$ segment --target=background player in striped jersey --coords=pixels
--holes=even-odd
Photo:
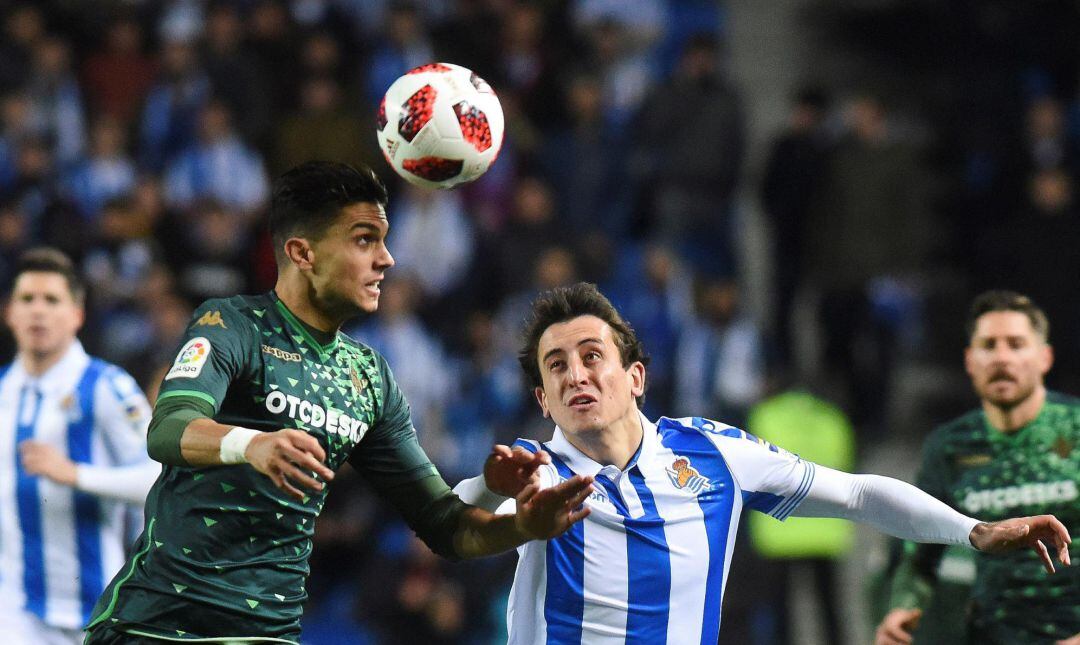
[[[1053,362],[1047,317],[1029,298],[1015,292],[990,291],[975,298],[968,321],[969,346],[965,349],[965,365],[982,406],[936,429],[927,440],[917,480],[920,487],[959,510],[991,518],[1004,517],[1011,513],[1053,513],[1073,532],[1080,529],[1080,400],[1047,391],[1043,381]],[[979,555],[967,617],[970,643],[1045,643],[1080,644],[1080,568],[1049,578],[1030,559],[1014,553],[1005,558],[988,558]],[[876,630],[877,645],[910,644],[923,609],[930,602],[943,547],[910,544],[896,572],[890,602],[891,610]]]
[[[593,285],[579,284],[546,292],[535,301],[520,358],[543,414],[557,423],[551,442],[517,441],[513,450],[497,446],[485,467],[485,475],[460,483],[456,489],[465,499],[493,507],[524,486],[550,486],[579,475],[595,476],[594,492],[585,502],[592,514],[558,538],[530,542],[519,549],[519,561],[507,609],[510,643],[715,643],[720,629],[720,610],[738,519],[744,506],[783,519],[790,515],[839,517],[867,523],[887,533],[914,540],[968,545],[989,553],[1031,546],[1049,571],[1054,568],[1043,539],[1067,562],[1069,535],[1053,516],[1019,518],[988,524],[963,515],[909,484],[875,475],[852,475],[814,465],[731,426],[700,418],[647,420],[637,409],[645,390],[645,354],[632,329]]]
[[[329,162],[305,162],[276,180],[269,221],[279,275],[271,293],[208,300],[195,312],[178,355],[164,380],[149,431],[149,452],[165,465],[146,502],[146,527],[129,562],[102,595],[89,626],[88,644],[174,641],[298,643],[314,528],[336,470],[347,461],[398,511],[432,550],[448,557],[471,558],[507,550],[532,539],[559,534],[589,513],[578,509],[591,483],[585,476],[539,492],[537,486],[522,491],[515,516],[497,516],[465,504],[448,487],[419,445],[407,402],[382,355],[338,332],[344,320],[377,310],[381,281],[395,262],[387,249],[386,188],[372,171]]]
[[[68,257],[53,249],[36,249],[19,258],[6,317],[16,342],[17,355],[13,363],[0,369],[0,635],[14,643],[69,644],[81,642],[81,629],[109,577],[122,566],[125,544],[125,511],[134,503],[141,505],[160,469],[146,454],[146,430],[150,415],[149,405],[133,379],[119,368],[89,356],[75,336],[83,322],[84,290]]]

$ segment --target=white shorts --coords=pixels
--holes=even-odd
[[[0,637],[6,645],[81,645],[86,634],[80,629],[67,629],[48,626],[35,615],[22,611],[17,610],[12,612],[0,611]]]

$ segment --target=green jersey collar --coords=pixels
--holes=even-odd
[[[319,353],[320,357],[324,357],[331,353],[338,346],[339,339],[336,331],[328,343],[320,343],[312,333],[319,331],[311,328],[306,324],[295,316],[277,296],[273,294],[273,300],[276,307],[282,316],[291,327],[301,336],[303,340]]]

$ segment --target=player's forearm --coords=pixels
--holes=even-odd
[[[161,470],[160,464],[149,461],[135,465],[112,467],[77,464],[75,489],[101,497],[132,503],[140,504],[145,501],[146,496]]]
[[[201,418],[190,421],[184,430],[180,440],[180,449],[183,460],[188,465],[194,467],[201,467],[222,465],[222,441],[235,426],[223,425],[209,418]]]
[[[854,475],[818,466],[813,484],[806,499],[796,511],[796,515],[807,517],[836,517],[868,524],[889,535],[919,542],[972,545],[970,539],[971,531],[980,522],[962,514],[917,488],[899,480],[873,475]]]
[[[457,531],[454,536],[454,547],[458,556],[464,559],[487,556],[507,551],[527,542],[530,538],[517,528],[514,515],[495,515],[477,507],[469,507],[463,511]]]

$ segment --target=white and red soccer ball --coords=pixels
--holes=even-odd
[[[412,69],[393,83],[386,92],[377,112],[377,135],[379,144],[388,162],[399,175],[414,185],[431,188],[450,188],[476,179],[490,167],[498,155],[503,140],[504,118],[500,102],[491,87],[471,70],[450,63],[432,63]]]

